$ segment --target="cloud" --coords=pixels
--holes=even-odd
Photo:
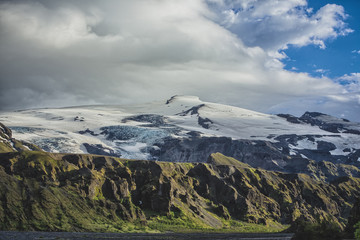
[[[91,27],[97,24],[100,19],[94,15],[86,15],[78,9],[62,8],[55,10],[49,9],[39,3],[30,2],[29,4],[1,4],[1,24],[4,28],[3,31],[15,34],[18,39],[27,40],[31,42],[35,42],[49,47],[62,48],[72,45],[72,44],[96,38],[96,35],[90,31]]]
[[[344,92],[349,98],[351,97],[357,99],[359,99],[360,95],[360,73],[353,73],[349,74],[346,74],[337,79],[338,82],[344,86]]]
[[[86,0],[40,1],[4,1],[0,3],[0,109],[9,109],[76,105],[81,104],[123,104],[164,99],[176,94],[196,95],[204,100],[221,102],[261,111],[267,111],[281,105],[283,111],[297,99],[319,99],[339,103],[335,96],[342,96],[344,91],[349,91],[345,86],[326,77],[312,77],[306,73],[297,73],[285,70],[281,60],[287,57],[281,50],[290,44],[301,46],[308,44],[324,45],[324,40],[346,34],[350,31],[344,22],[346,15],[342,7],[337,5],[326,5],[314,14],[306,6],[306,1],[274,1],[274,6],[267,1],[175,0],[164,1],[156,0],[120,1],[110,0],[104,1]],[[232,10],[234,17],[233,22],[228,19]]]
[[[352,73],[350,74],[346,74],[338,78],[338,80],[344,80],[348,82],[355,82],[360,83],[360,73]]]
[[[328,69],[316,69],[315,72],[318,73],[322,73],[323,74],[329,71]]]
[[[346,74],[338,78],[337,81],[342,85],[344,89],[342,94],[335,97],[339,97],[342,98],[343,102],[345,102],[353,106],[356,106],[360,104],[360,73],[352,73],[350,74]]]
[[[231,8],[228,7],[231,1],[222,0],[224,1],[215,1],[217,7],[220,6],[222,17],[219,21],[230,30],[238,35],[244,42],[247,46],[259,46],[266,50],[271,50],[276,51],[280,49],[286,49],[289,45],[293,45],[301,47],[311,44],[317,45],[321,48],[325,48],[325,40],[348,34],[354,31],[347,27],[344,21],[347,17],[342,6],[333,4],[327,4],[314,13],[312,9],[308,8],[306,0],[289,0],[271,1],[263,0],[257,1],[253,0],[241,1],[235,1],[231,4]]]
[[[324,113],[358,122],[360,109],[360,105],[359,101],[360,99],[360,95],[354,95],[351,100],[345,95],[343,99],[338,95],[333,98],[329,97],[301,98],[295,99],[291,101],[284,103],[280,103],[273,106],[269,109],[269,112],[276,113],[282,112],[286,112],[297,116],[301,116],[305,111],[321,112]]]
[[[360,54],[360,50],[353,50],[352,53],[355,53]]]

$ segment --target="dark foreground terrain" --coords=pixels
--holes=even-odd
[[[3,240],[29,240],[46,239],[67,240],[74,239],[78,240],[93,239],[99,240],[103,239],[120,240],[126,239],[137,240],[172,240],[199,239],[216,240],[220,239],[233,240],[245,240],[250,239],[255,240],[290,240],[294,234],[284,234],[280,233],[274,234],[244,234],[234,233],[230,234],[214,233],[200,233],[178,234],[174,233],[160,234],[140,234],[106,233],[86,233],[50,232],[11,232],[5,231],[0,233],[0,239]]]

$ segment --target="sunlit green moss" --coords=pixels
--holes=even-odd
[[[317,181],[305,174],[287,174],[256,169],[243,165],[229,167],[222,165],[136,161],[89,155],[77,155],[51,154],[39,151],[25,151],[3,154],[0,170],[0,229],[5,230],[77,231],[136,232],[195,232],[199,231],[218,232],[276,232],[288,227],[277,222],[284,218],[284,211],[291,221],[303,217],[316,221],[331,221],[340,226],[344,225],[344,219],[334,217],[341,206],[348,210],[353,206],[349,200],[359,191],[360,180],[356,178],[344,178],[329,184]],[[160,201],[168,201],[168,207],[156,212],[141,206],[135,193],[139,191],[148,194],[149,198],[160,195],[160,184],[167,188],[166,194],[162,196]],[[121,198],[110,194],[119,194],[119,187],[125,182],[126,189]],[[214,189],[218,191],[225,190],[220,197]],[[94,162],[96,158],[101,161],[95,167]],[[337,202],[333,200],[341,197],[345,198]],[[64,156],[72,157],[68,162]],[[111,183],[106,187],[105,180]],[[240,198],[244,201],[234,203]],[[236,204],[242,208],[233,208]],[[236,215],[238,210],[243,215]],[[226,176],[230,170],[232,175]],[[249,221],[244,223],[238,219]],[[151,199],[139,198],[145,201]],[[147,204],[149,209],[153,205]]]
[[[10,145],[3,142],[0,142],[0,153],[13,152],[15,151]]]

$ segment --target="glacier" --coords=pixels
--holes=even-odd
[[[35,109],[0,113],[0,122],[12,129],[14,138],[39,145],[44,151],[66,153],[89,153],[136,159],[171,161],[206,162],[210,153],[217,151],[228,154],[252,165],[280,169],[288,164],[286,158],[309,159],[317,161],[329,161],[335,163],[359,164],[360,152],[360,124],[320,113],[305,113],[301,118],[285,114],[275,115],[265,114],[233,106],[201,101],[198,97],[190,96],[175,96],[167,100],[134,105],[107,105],[58,108]]]

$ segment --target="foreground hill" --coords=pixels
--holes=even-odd
[[[207,231],[233,231],[254,232],[279,231],[300,219],[309,222],[330,222],[341,228],[345,226],[355,200],[360,197],[360,179],[352,177],[338,177],[329,182],[318,181],[306,174],[290,174],[253,168],[232,158],[217,153],[210,156],[207,163],[180,163],[130,160],[111,157],[85,154],[57,154],[38,151],[24,151],[25,146],[19,143],[17,149],[11,145],[14,140],[9,129],[2,125],[0,129],[2,140],[0,146],[9,145],[9,149],[0,153],[0,229],[5,230],[87,231],[192,231],[196,230]]]

